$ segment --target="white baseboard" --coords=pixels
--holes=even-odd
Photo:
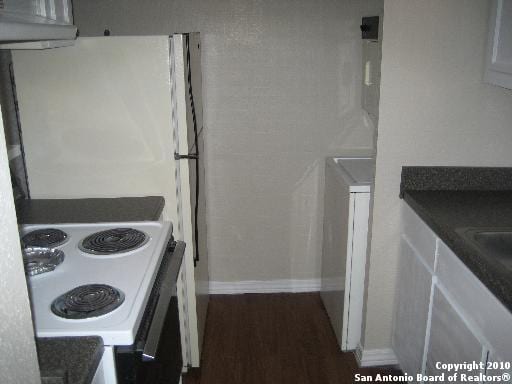
[[[391,348],[379,349],[375,349],[365,350],[359,343],[358,345],[355,354],[357,362],[360,367],[382,366],[389,365],[398,365],[398,361],[396,356],[394,352]]]
[[[256,293],[286,293],[313,292],[320,291],[321,283],[321,279],[284,279],[282,280],[254,281],[240,281],[232,282],[210,281],[209,286],[209,294],[233,294]]]

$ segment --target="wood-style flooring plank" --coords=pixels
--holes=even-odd
[[[342,353],[339,349],[335,336],[318,293],[301,293],[299,294],[267,294],[217,295],[211,296],[208,313],[201,365],[201,370],[185,375],[183,384],[336,384],[353,383],[355,372],[366,375],[387,374],[399,374],[400,372],[392,367],[359,369],[352,353]]]

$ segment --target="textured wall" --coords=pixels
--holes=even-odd
[[[195,0],[191,1],[77,0],[75,4],[75,20],[82,36],[102,34],[104,29],[109,28],[113,34],[168,34],[174,32],[198,31],[202,32],[207,166],[208,232],[211,278],[217,281],[259,280],[318,277],[320,268],[323,161],[325,156],[356,150],[371,152],[374,132],[360,110],[361,46],[359,27],[361,16],[379,13],[382,9],[382,1],[334,0],[282,0]]]
[[[512,166],[512,153],[509,146],[512,141],[512,91],[482,83],[489,3],[478,0],[429,1],[414,0],[394,0],[385,2],[379,133],[377,145],[377,162],[369,284],[366,320],[365,349],[390,347],[392,314],[397,261],[399,249],[400,203],[398,199],[401,165],[443,165]]]
[[[24,272],[11,187],[11,181],[9,176],[7,154],[3,129],[0,128],[0,246],[0,290],[0,306],[2,313],[0,319],[0,383],[19,383],[33,384],[40,383],[39,371],[34,339],[34,334],[25,276]],[[0,118],[0,127],[3,122]]]

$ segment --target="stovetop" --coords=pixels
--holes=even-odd
[[[37,337],[77,336],[98,335],[102,337],[105,345],[132,345],[145,308],[158,267],[172,233],[172,224],[168,222],[132,222],[130,223],[112,223],[45,225],[27,225],[22,227],[20,235],[23,236],[32,231],[45,228],[59,229],[67,234],[65,243],[55,248],[62,250],[65,255],[64,261],[52,271],[28,277],[32,306]],[[123,302],[109,313],[82,319],[70,319],[59,316],[52,311],[52,303],[60,296],[86,284],[107,285],[119,290],[123,296]],[[87,253],[80,249],[82,240],[97,232],[114,229],[115,228],[132,228],[147,235],[147,240],[137,248],[122,253],[102,254]]]

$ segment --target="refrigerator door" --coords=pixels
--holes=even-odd
[[[189,152],[192,153],[196,152],[195,145],[195,127],[199,136],[203,134],[203,115],[202,92],[201,50],[200,33],[190,33],[184,36],[185,76],[187,81],[186,86],[187,114],[187,133]]]
[[[185,286],[188,308],[195,308],[196,312],[188,311],[189,349],[189,364],[195,368],[199,365],[209,299],[209,280],[208,257],[206,242],[206,210],[205,187],[204,138],[203,129],[200,39],[199,33],[192,33],[187,35],[174,35],[171,40],[172,68],[172,90],[175,95],[173,109],[176,149],[176,155],[198,157],[189,159],[184,157],[176,162],[177,171],[178,201],[179,209],[182,213],[182,231],[184,241],[190,245],[185,260],[185,273],[195,277],[185,279]]]
[[[199,33],[190,33],[185,43],[186,69],[185,77],[187,78],[187,129],[189,153],[197,153],[198,159],[188,160],[190,171],[189,175],[190,195],[190,204],[197,213],[192,212],[192,226],[194,230],[194,255],[196,259],[194,271],[194,279],[195,285],[199,358],[203,341],[209,297],[209,274],[208,253],[206,241],[207,231],[206,224],[205,165],[203,113],[201,61],[201,45]],[[196,365],[199,366],[199,360]]]
[[[115,37],[78,38],[73,47],[40,51],[13,51],[13,61],[28,176],[32,198],[77,198],[162,195],[165,199],[164,219],[177,222],[174,149],[172,133],[169,46],[169,36]]]

